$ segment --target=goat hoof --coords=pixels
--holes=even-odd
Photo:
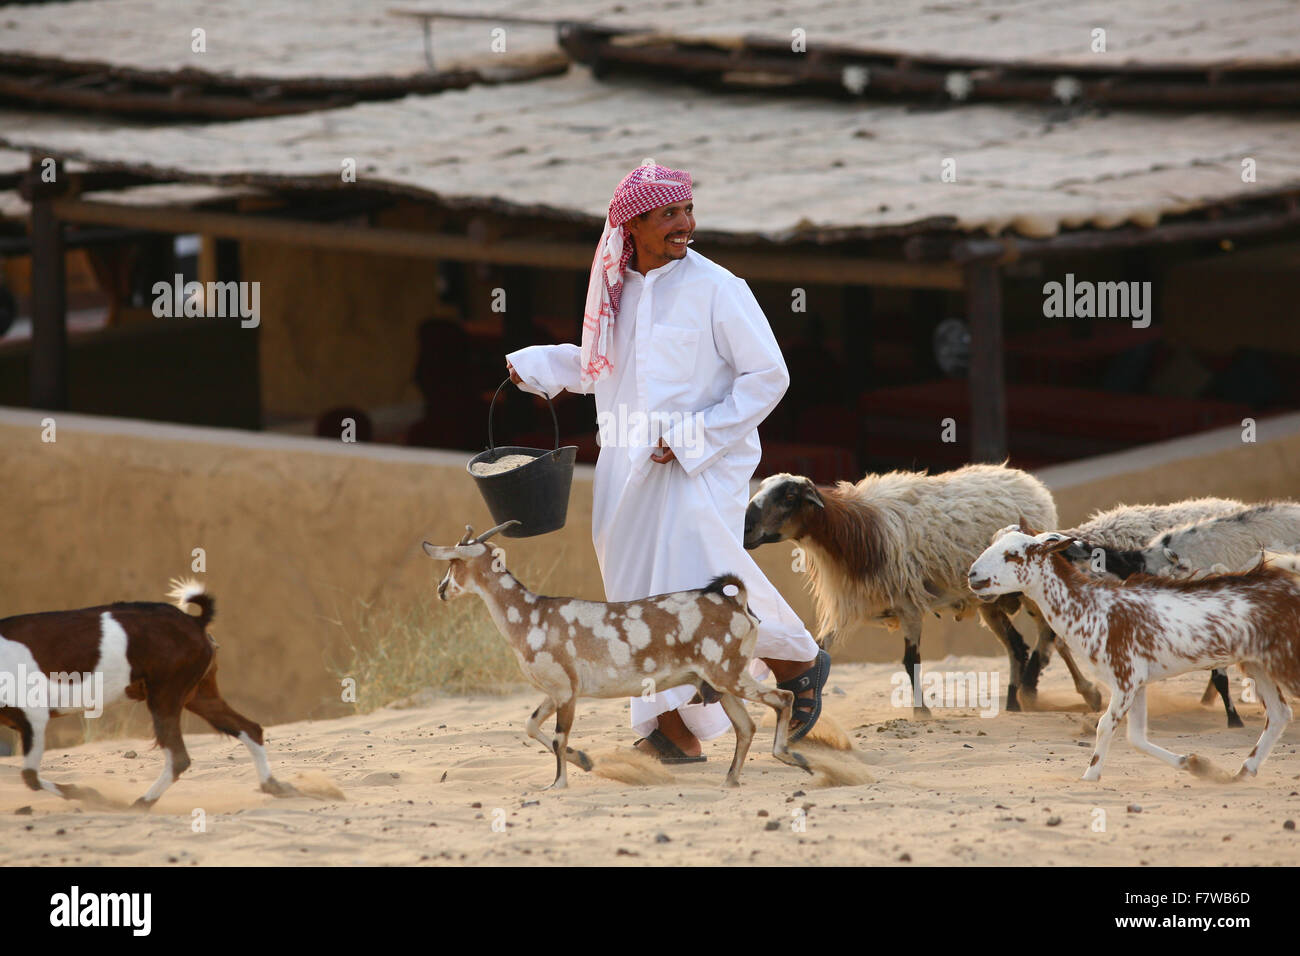
[[[585,752],[578,750],[572,752],[573,758],[573,762],[581,769],[589,772],[593,770],[594,764]]]
[[[1089,712],[1100,712],[1103,708],[1101,692],[1093,688],[1084,695]]]
[[[724,787],[729,788],[739,788],[740,784],[738,777],[734,777],[728,774],[724,782]]]
[[[925,706],[918,707],[914,707],[912,713],[912,719],[917,720],[927,720],[932,719],[933,715],[929,708]]]
[[[96,790],[92,788],[79,786],[70,784],[64,784],[60,786],[60,795],[66,799],[89,801],[99,801],[103,800],[102,795]]]
[[[262,792],[281,797],[302,796],[303,794],[293,785],[284,783],[272,777],[263,782],[260,787]]]
[[[1234,712],[1228,715],[1227,720],[1227,726],[1234,729],[1244,727],[1244,723],[1237,713]]]
[[[149,812],[156,801],[157,800],[148,800],[144,797],[140,797],[131,805],[132,809],[142,812]]]

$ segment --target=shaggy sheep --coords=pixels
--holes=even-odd
[[[1120,505],[1105,511],[1095,512],[1086,522],[1073,529],[1060,531],[1092,547],[1121,550],[1142,548],[1156,535],[1180,525],[1235,512],[1247,507],[1239,500],[1213,497],[1203,497],[1160,505]]]
[[[1099,556],[1108,550],[1141,548],[1154,536],[1179,525],[1238,511],[1246,506],[1241,502],[1231,499],[1204,497],[1160,505],[1120,505],[1108,510],[1094,513],[1085,523],[1060,533],[1076,538],[1079,544],[1067,553],[1082,570],[1101,572],[1104,568]],[[1023,674],[1021,696],[1029,702],[1036,698],[1039,675],[1048,662],[1052,643],[1043,643],[1045,655],[1036,650],[1030,656]],[[1232,704],[1226,674],[1215,670],[1203,701],[1208,702],[1215,690],[1223,699],[1229,727],[1243,726]]]
[[[980,605],[966,585],[969,565],[987,546],[995,530],[1023,516],[1046,526],[1054,526],[1057,512],[1049,490],[1029,474],[1003,466],[973,465],[937,475],[909,472],[868,475],[856,484],[841,481],[834,489],[818,489],[809,478],[787,474],[772,475],[763,481],[746,510],[744,544],[749,550],[769,542],[796,539],[807,554],[810,584],[818,609],[821,642],[857,623],[875,623],[903,631],[905,646],[903,665],[916,688],[920,686],[919,649],[923,613],[950,611],[959,621],[974,608],[1007,649],[1011,669],[1006,709],[1019,710],[1018,690],[1028,648],[1008,618],[1020,607],[1014,596],[996,605]],[[1064,650],[1079,690],[1096,710],[1100,705],[1100,693],[1075,667]],[[1037,615],[1040,647],[1052,638],[1050,630]]]
[[[1104,556],[1105,570],[1124,580],[1135,572],[1165,576],[1183,576],[1197,572],[1228,572],[1243,571],[1257,563],[1262,550],[1292,552],[1300,548],[1300,503],[1276,502],[1240,508],[1230,513],[1184,523],[1153,536],[1141,546],[1125,549],[1106,547]]]

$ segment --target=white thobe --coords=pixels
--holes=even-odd
[[[705,585],[715,574],[736,573],[745,581],[749,605],[760,620],[755,657],[811,662],[818,649],[807,629],[743,547],[744,514],[749,498],[749,482],[762,455],[756,426],[774,409],[789,385],[789,375],[771,328],[746,283],[694,251],[644,275],[627,269],[609,356],[614,369],[590,390],[580,385],[578,345],[530,346],[507,356],[527,391],[552,397],[564,389],[574,392],[594,391],[601,445],[595,472],[592,535],[608,601],[626,601]],[[631,698],[631,723],[642,735],[654,729],[660,713],[677,709],[690,731],[703,740],[718,736],[731,726],[720,704],[687,705],[696,690],[688,686],[655,692],[653,701]],[[667,464],[649,460],[661,435],[677,457]]]

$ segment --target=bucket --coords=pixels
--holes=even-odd
[[[559,447],[558,421],[551,400],[547,398],[555,430],[555,449],[548,450],[517,446],[495,446],[492,423],[495,402],[501,391],[510,381],[508,376],[495,392],[489,409],[488,430],[489,448],[473,457],[466,466],[497,525],[513,519],[521,522],[499,532],[506,537],[531,537],[557,530],[565,525],[577,446]],[[507,455],[527,455],[535,460],[509,471],[490,475],[476,475],[471,469],[479,462],[494,462]]]

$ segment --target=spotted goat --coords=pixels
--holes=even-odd
[[[261,727],[233,710],[222,698],[216,685],[216,644],[205,630],[214,616],[214,600],[199,583],[172,581],[174,605],[158,602],[117,603],[75,610],[27,614],[0,619],[0,678],[7,678],[9,692],[0,696],[0,722],[18,731],[24,754],[22,778],[29,788],[72,799],[95,795],[91,789],[51,782],[39,774],[48,719],[75,710],[95,709],[124,698],[145,702],[153,719],[156,740],[164,753],[164,769],[158,779],[134,805],[148,810],[191,763],[181,733],[181,711],[186,708],[222,732],[240,740],[253,757],[262,791],[283,797],[298,791],[272,777]],[[200,612],[193,616],[183,609],[192,606]]]
[[[1149,741],[1147,734],[1146,686],[1152,682],[1194,670],[1238,664],[1254,682],[1267,711],[1264,731],[1237,774],[1254,776],[1293,715],[1281,694],[1300,694],[1300,558],[1273,554],[1246,572],[1191,578],[1168,579],[1142,575],[1119,582],[1081,572],[1064,554],[1076,539],[1060,532],[1036,533],[1024,522],[1005,531],[971,566],[969,574],[971,590],[983,600],[997,600],[1000,595],[1019,592],[1034,601],[1055,631],[1077,653],[1089,659],[1111,689],[1110,705],[1099,721],[1095,749],[1083,780],[1097,781],[1119,720],[1127,716],[1127,736],[1134,747],[1179,769],[1209,773],[1209,767],[1195,755],[1178,755]]]
[[[1060,531],[1077,539],[1065,554],[1082,570],[1124,578],[1123,564],[1115,555],[1143,548],[1152,539],[1180,526],[1240,512],[1247,507],[1240,500],[1212,497],[1201,497],[1164,504],[1119,505],[1108,510],[1095,512],[1084,524]],[[1222,699],[1228,727],[1243,727],[1243,723],[1232,702],[1228,677],[1223,670],[1214,670],[1201,701],[1209,704],[1216,693]],[[1036,650],[1030,657],[1024,672],[1022,694],[1035,695],[1042,662]]]
[[[795,694],[762,686],[747,672],[757,638],[758,620],[748,608],[743,580],[732,574],[719,575],[703,588],[674,592],[634,601],[607,603],[537,595],[516,579],[485,543],[492,535],[516,522],[507,521],[474,538],[470,527],[455,547],[422,546],[430,558],[451,563],[437,590],[442,601],[472,593],[481,597],[497,627],[514,651],[524,676],[547,696],[527,720],[526,733],[555,754],[557,769],[551,788],[566,788],[568,761],[589,772],[593,764],[584,752],[567,747],[579,698],[617,698],[641,695],[647,687],[662,690],[684,685],[708,685],[720,695],[720,701],[736,732],[735,752],[725,783],[736,786],[756,728],[741,700],[760,702],[778,711],[773,755],[783,762],[812,772],[803,756],[788,749],[787,736]],[[555,738],[548,736],[540,725],[556,713]]]

